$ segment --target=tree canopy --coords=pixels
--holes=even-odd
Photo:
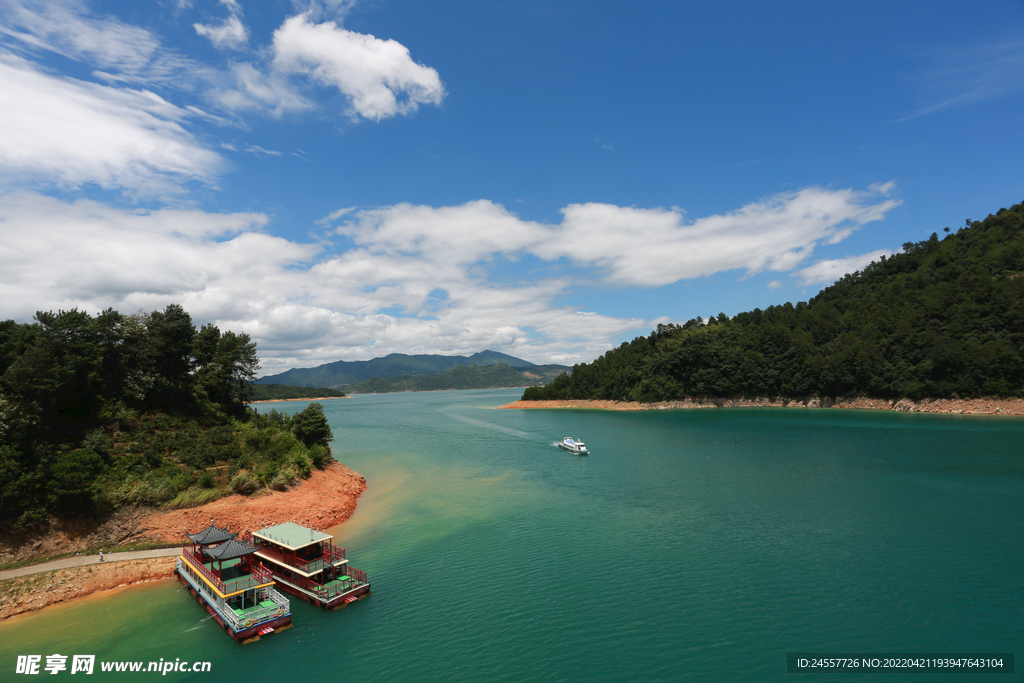
[[[185,420],[184,424],[222,425],[245,414],[244,400],[259,367],[256,345],[247,335],[220,331],[210,324],[197,331],[188,313],[180,306],[171,304],[161,311],[123,315],[109,308],[95,316],[79,310],[36,313],[35,323],[0,322],[0,445],[0,524],[15,519],[37,521],[49,514],[89,513],[96,498],[95,481],[112,466],[108,432],[117,432],[117,425],[138,424],[140,415],[164,414]],[[157,449],[140,463],[140,467],[158,467],[166,450]]]

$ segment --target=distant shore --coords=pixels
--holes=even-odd
[[[97,538],[116,530],[119,544],[125,545],[133,543],[186,544],[185,532],[198,532],[213,522],[238,534],[289,521],[323,530],[344,522],[353,514],[359,497],[366,487],[365,478],[336,461],[324,470],[316,470],[297,487],[285,492],[270,491],[252,496],[231,495],[199,507],[129,514],[112,520],[91,535],[58,529],[38,538],[31,548],[30,556],[41,557],[79,549],[91,555]],[[118,561],[119,553],[111,552],[106,542],[106,562],[79,567],[57,569],[0,581],[0,620],[106,590],[173,577],[175,557],[164,557],[141,560]]]
[[[561,409],[568,408],[622,411],[690,409],[740,407],[840,408],[845,409],[889,410],[900,412],[920,412],[950,414],[1024,416],[1024,399],[1016,398],[1007,399],[993,398],[969,399],[923,399],[917,402],[907,398],[897,399],[853,398],[840,397],[834,400],[816,397],[800,398],[761,397],[752,399],[743,398],[721,399],[687,399],[678,401],[647,403],[606,400],[564,400],[514,401],[498,409]]]
[[[267,399],[251,401],[246,402],[249,404],[273,402],[298,401],[317,401],[352,398],[347,395],[345,396],[323,397],[297,398],[281,399]]]

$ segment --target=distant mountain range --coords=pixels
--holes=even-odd
[[[521,386],[549,381],[552,376],[571,370],[568,366],[550,365],[542,366],[499,352],[486,350],[469,356],[420,355],[394,354],[365,361],[339,361],[312,368],[297,368],[275,375],[269,375],[256,380],[256,384],[279,384],[310,387],[323,387],[348,390],[353,385],[370,380],[377,380],[372,389],[367,386],[362,391],[375,391],[415,390],[420,387],[441,388],[432,382],[406,382],[399,387],[399,382],[382,382],[378,380],[409,380],[434,375],[442,375],[456,368],[470,366],[490,367],[504,364],[522,376]],[[489,378],[494,378],[493,373],[474,373],[471,375],[486,383]],[[502,386],[508,386],[509,376],[504,373]],[[458,388],[485,388],[474,386],[461,386]],[[468,379],[469,375],[461,375],[462,380]]]
[[[425,391],[539,386],[549,383],[556,377],[570,369],[559,365],[534,365],[527,368],[512,368],[506,362],[491,366],[470,365],[464,366],[456,366],[444,373],[400,378],[375,378],[347,386],[346,391],[350,393],[387,393],[413,391]]]

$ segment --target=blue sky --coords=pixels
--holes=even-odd
[[[174,1],[103,2],[6,0],[0,13],[0,317],[28,321],[37,310],[114,308],[126,313],[181,303],[196,321],[251,334],[258,343],[265,373],[392,353],[472,353],[489,347],[537,362],[584,362],[658,324],[807,299],[834,280],[909,242],[1024,200],[1019,158],[1024,138],[1024,3],[620,2],[412,2],[404,0]]]

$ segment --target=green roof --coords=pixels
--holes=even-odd
[[[269,541],[277,545],[293,550],[299,549],[323,541],[330,541],[333,537],[327,534],[292,523],[287,522],[253,532],[253,536]]]

